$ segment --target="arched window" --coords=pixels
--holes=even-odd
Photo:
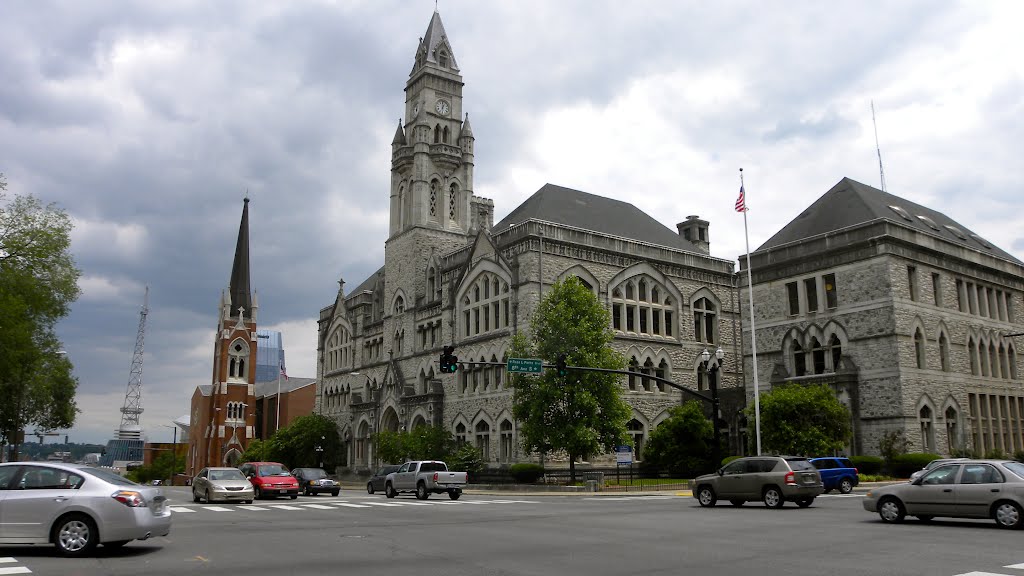
[[[669,292],[652,278],[645,276],[627,280],[622,284],[612,288],[612,328],[618,332],[648,336],[674,337],[674,316],[675,304],[671,297],[661,296]]]
[[[634,391],[637,389],[637,378],[634,374],[640,372],[639,363],[634,355],[630,360],[627,369],[631,374],[627,378],[627,385],[629,390]]]
[[[475,426],[475,434],[476,446],[481,454],[482,458],[485,462],[490,460],[489,447],[490,449],[490,440],[489,436],[490,432],[490,426],[486,421],[480,420]]]
[[[1016,380],[1018,377],[1016,356],[1014,348],[1011,344],[1008,348],[1008,359],[1010,370],[1010,378]]]
[[[453,183],[450,187],[449,192],[449,217],[452,222],[457,221],[458,211],[458,189],[457,185]]]
[[[669,372],[669,367],[667,363],[663,358],[655,370],[655,375],[659,378],[666,379]],[[659,392],[666,392],[666,384],[657,380],[655,384]]]
[[[812,355],[813,371],[814,374],[823,374],[825,371],[825,351],[816,337],[812,337],[810,343],[811,351]]]
[[[930,407],[926,405],[921,407],[919,414],[919,420],[922,442],[922,453],[934,453],[935,449],[934,440],[934,432],[932,420],[932,411]]]
[[[995,378],[1000,378],[999,365],[996,348],[994,344],[990,341],[988,350],[989,354],[989,360],[990,364],[991,376]]]
[[[916,364],[917,368],[921,369],[925,368],[925,353],[924,338],[920,329],[916,329],[914,336],[914,341]]]
[[[466,296],[462,302],[463,336],[468,337],[508,328],[509,318],[509,295],[507,282],[493,272],[485,271],[478,275],[471,285],[465,292]]]
[[[839,371],[841,362],[842,350],[842,346],[838,336],[834,334],[830,337],[828,346],[830,354],[832,371],[835,372]]]
[[[644,429],[643,424],[634,418],[627,423],[627,434],[631,437],[634,450],[634,459],[642,459],[644,443]]]
[[[1000,368],[1000,373],[1002,378],[1006,379],[1010,379],[1010,372],[1009,368],[1008,359],[1004,345],[1001,342],[998,348],[998,353]]]
[[[437,296],[436,283],[436,272],[435,268],[431,266],[428,270],[427,275],[427,289],[426,300],[429,302],[434,300]]]
[[[247,361],[249,354],[249,346],[243,339],[236,339],[230,346],[228,351],[229,357],[229,366],[228,377],[232,380],[236,380],[248,381]]]
[[[501,461],[506,462],[511,462],[515,456],[513,437],[513,426],[511,421],[505,419],[500,424],[500,453]]]
[[[457,446],[461,447],[466,444],[467,440],[467,432],[466,425],[460,422],[455,428],[455,438]]]
[[[793,364],[795,376],[800,377],[806,375],[806,364],[805,353],[802,347],[798,342],[793,342]]]
[[[716,342],[717,327],[715,306],[711,300],[705,297],[697,300],[693,305],[693,309],[695,329],[695,338],[697,342],[710,343]]]
[[[438,181],[436,179],[431,181],[430,185],[429,208],[429,215],[435,219],[437,215],[437,205],[439,185]]]
[[[442,131],[442,142],[444,143],[448,143],[449,139],[449,127],[445,126]]]
[[[394,308],[393,312],[396,314],[400,314],[404,313],[404,299],[402,296],[398,296],[395,300]]]
[[[971,338],[969,338],[967,346],[967,351],[969,358],[969,362],[971,374],[976,376],[980,374],[978,362],[978,353],[975,341]]]
[[[947,440],[947,445],[949,453],[960,448],[959,434],[958,429],[958,414],[956,410],[953,406],[948,406],[945,412],[945,424]]]
[[[644,391],[648,392],[652,392],[652,382],[654,381],[645,376],[653,375],[654,365],[649,357],[645,362],[641,371],[644,375],[642,382],[643,387]]]
[[[441,131],[439,123],[438,125],[435,125],[434,132],[434,143],[440,143],[441,135]]]
[[[950,367],[949,356],[949,344],[947,339],[945,333],[940,333],[939,338],[939,345],[941,369],[944,371],[949,371]]]
[[[324,362],[325,366],[325,371],[329,372],[342,369],[351,366],[353,361],[354,347],[354,342],[349,331],[343,326],[338,326],[331,334],[327,342]]]

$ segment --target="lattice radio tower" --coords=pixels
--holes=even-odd
[[[119,431],[121,439],[136,438],[141,437],[141,428],[139,424],[139,416],[143,411],[141,399],[144,342],[146,320],[148,312],[148,286],[146,286],[143,306],[140,312],[140,318],[138,327],[137,336],[124,404],[120,410],[122,414],[122,418]]]

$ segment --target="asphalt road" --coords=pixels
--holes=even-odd
[[[897,526],[882,524],[878,517],[861,509],[861,495],[825,495],[806,510],[792,504],[775,511],[754,502],[737,509],[726,504],[710,509],[700,508],[691,496],[573,496],[468,494],[454,504],[442,495],[423,502],[404,496],[394,500],[346,490],[337,498],[327,496],[261,501],[251,506],[193,504],[184,491],[173,493],[174,523],[171,535],[109,551],[99,548],[94,558],[67,560],[56,556],[51,547],[0,547],[0,574],[107,575],[156,575],[207,574],[300,576],[317,574],[486,576],[495,575],[646,575],[695,573],[721,575],[926,575],[943,576],[1001,574],[1024,576],[1024,531],[999,530],[992,521],[936,520],[928,526],[912,520]]]

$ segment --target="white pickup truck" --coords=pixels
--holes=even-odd
[[[457,500],[461,496],[463,488],[469,480],[466,472],[455,472],[449,471],[445,463],[440,461],[411,461],[403,464],[398,470],[387,475],[385,482],[385,493],[388,498],[394,498],[398,493],[407,492],[414,492],[419,500],[426,500],[431,493],[448,493],[450,500]]]

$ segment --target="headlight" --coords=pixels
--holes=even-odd
[[[866,492],[865,497],[868,498],[872,498],[873,496],[873,494],[871,490],[870,490]]]

